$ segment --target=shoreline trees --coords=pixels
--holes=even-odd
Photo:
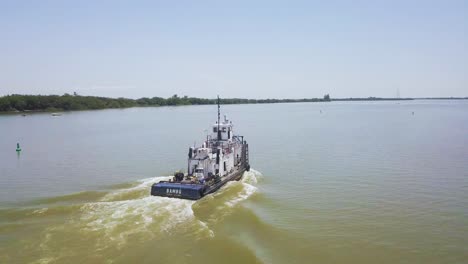
[[[190,105],[205,105],[216,104],[216,99],[211,99],[191,97],[186,96],[180,97],[176,94],[169,98],[155,97],[150,98],[146,97],[137,99],[119,98],[113,98],[90,96],[81,96],[74,93],[74,95],[66,94],[61,96],[57,95],[18,95],[16,94],[0,97],[0,112],[33,111],[59,111],[82,110],[90,110],[116,108],[141,107],[150,106],[167,106]],[[221,104],[251,104],[274,103],[314,102],[326,102],[331,101],[329,95],[325,95],[323,99],[319,98],[289,99],[252,99],[230,98],[221,99]]]

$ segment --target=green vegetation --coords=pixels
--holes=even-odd
[[[4,112],[9,111],[38,111],[79,110],[94,109],[119,108],[137,106],[135,100],[122,98],[114,99],[101,97],[83,96],[75,96],[67,94],[62,96],[54,95],[45,96],[39,95],[12,95],[0,97],[0,111]]]
[[[218,99],[208,99],[174,95],[168,98],[156,97],[148,98],[146,97],[138,99],[97,97],[93,96],[81,96],[74,93],[73,95],[65,94],[61,96],[57,95],[9,95],[0,97],[0,112],[45,111],[52,111],[89,110],[99,109],[118,108],[155,106],[200,105],[216,104]],[[331,99],[329,94],[325,94],[323,98],[284,99],[251,99],[231,98],[221,99],[221,104],[252,104],[275,103],[319,102],[342,101],[379,101],[390,100],[439,99],[453,100],[456,99],[468,99],[468,97],[429,98],[381,98],[377,97],[357,98],[335,98]]]
[[[216,104],[218,99],[208,99],[189,97],[186,96],[182,97],[175,95],[166,99],[159,97],[134,99],[120,98],[112,98],[88,96],[80,96],[75,93],[74,95],[66,94],[61,96],[55,95],[11,95],[0,97],[0,112],[31,111],[58,111],[81,110],[97,109],[118,108],[153,106],[199,105]],[[243,99],[237,98],[221,99],[221,104],[250,104],[273,103],[315,102],[325,102],[330,101],[329,95],[325,95],[323,99],[316,98],[306,99]]]

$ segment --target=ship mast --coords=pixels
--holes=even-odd
[[[219,94],[217,98],[218,112],[218,119],[217,126],[218,124],[217,131],[217,140],[220,141],[221,139],[220,122],[220,101]]]

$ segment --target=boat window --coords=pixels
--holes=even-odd
[[[223,127],[222,130],[222,132],[226,132],[226,127]]]
[[[213,130],[214,133],[218,132],[217,131],[217,127],[214,127]]]

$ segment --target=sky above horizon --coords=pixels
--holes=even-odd
[[[468,1],[231,1],[0,1],[0,95],[13,94],[60,94],[76,92],[83,95],[136,98],[157,96],[168,97],[174,95],[213,98],[218,94],[223,97],[256,98],[303,98],[322,97],[325,93],[335,98],[350,97],[433,97],[468,96]]]

